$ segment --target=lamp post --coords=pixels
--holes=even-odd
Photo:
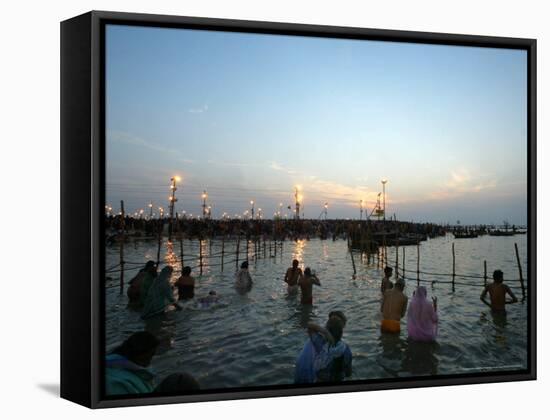
[[[360,221],[362,220],[363,212],[363,200],[361,199],[359,203],[360,205]]]
[[[324,206],[324,210],[325,220],[327,220],[328,210],[328,202],[325,202]]]
[[[251,220],[255,219],[254,218],[254,200],[252,200],[250,201],[251,209]]]
[[[203,202],[202,205],[202,214],[204,220],[206,218],[207,208],[206,204],[206,200],[208,196],[206,190],[204,190],[201,197],[202,197]]]
[[[295,218],[298,220],[300,217],[300,204],[299,189],[297,185],[295,188]]]
[[[171,184],[170,186],[171,190],[171,194],[169,197],[169,218],[170,216],[169,223],[169,240],[172,240],[171,239],[173,228],[174,211],[175,203],[177,199],[175,196],[175,192],[177,189],[177,183],[181,178],[178,176],[173,176],[171,179]]]
[[[383,219],[385,223],[386,217],[386,199],[385,186],[387,182],[387,179],[382,179],[381,181],[383,189]]]

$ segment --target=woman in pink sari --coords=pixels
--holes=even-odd
[[[407,322],[408,335],[412,340],[426,342],[435,341],[437,333],[438,320],[437,309],[437,300],[433,297],[433,303],[430,303],[427,298],[427,291],[425,287],[419,286],[413,295],[408,309]]]

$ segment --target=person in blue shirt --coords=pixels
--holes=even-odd
[[[126,395],[148,393],[153,392],[154,388],[154,375],[149,366],[159,344],[159,340],[149,332],[141,331],[133,334],[118,347],[106,356],[105,365],[105,383],[107,395]]]
[[[309,338],[305,344],[296,362],[295,377],[295,383],[335,382],[339,382],[352,375],[352,353],[348,345],[342,339],[343,331],[347,321],[345,315],[340,311],[334,311],[329,314],[329,318],[324,328],[318,325],[312,323],[308,324],[308,330]]]

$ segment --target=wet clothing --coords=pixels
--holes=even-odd
[[[149,286],[153,278],[152,274],[146,270],[142,270],[129,282],[129,286],[127,290],[127,295],[129,299],[129,303],[133,305],[143,305],[144,299],[142,292],[144,283],[147,283],[146,288]],[[144,290],[145,294],[148,290]]]
[[[126,395],[148,393],[153,392],[153,383],[154,375],[150,369],[137,365],[123,356],[116,354],[111,354],[106,356],[105,375],[105,387],[107,395]]]
[[[408,308],[407,321],[408,337],[416,341],[422,341],[427,342],[435,340],[437,334],[438,318],[437,312],[434,308],[432,303],[427,300],[427,291],[425,287],[419,286],[412,298]]]
[[[246,290],[251,288],[252,286],[252,279],[248,270],[249,269],[240,269],[237,273],[235,279],[235,286],[237,289]]]
[[[163,270],[153,282],[148,291],[142,312],[142,319],[150,318],[156,315],[164,313],[167,306],[176,303],[172,288],[169,281],[170,279],[171,273]]]
[[[140,304],[142,307],[145,303],[146,298],[149,290],[152,284],[156,277],[149,273],[147,274],[149,275],[144,276],[141,282],[140,289]]]
[[[400,321],[393,320],[389,319],[383,319],[381,322],[381,331],[387,333],[399,333],[400,331]]]
[[[336,382],[340,382],[346,377],[351,375],[352,358],[352,354],[348,345],[342,340],[332,346],[320,333],[314,333],[306,342],[296,362],[295,375],[295,383]]]

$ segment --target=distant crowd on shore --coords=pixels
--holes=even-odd
[[[258,220],[236,219],[209,219],[179,218],[174,220],[172,228],[174,235],[182,234],[185,238],[196,239],[214,238],[226,236],[265,237],[281,240],[301,238],[342,239],[347,238],[359,229],[364,229],[374,234],[386,231],[397,231],[408,234],[420,234],[432,237],[444,235],[447,230],[445,227],[431,223],[418,223],[389,220],[383,221],[374,220],[310,219],[264,219]],[[125,216],[124,221],[124,228],[127,233],[137,237],[154,237],[170,226],[169,219],[150,219]],[[108,240],[114,241],[122,228],[122,216],[110,216],[105,217],[105,228]]]
[[[165,378],[155,387],[155,377],[149,368],[152,358],[160,344],[159,338],[149,331],[142,331],[133,334],[121,345],[109,353],[106,358],[106,389],[108,395],[146,393],[183,394],[200,390],[200,384],[187,372],[174,373]],[[331,311],[324,327],[310,322],[307,326],[308,337],[296,361],[294,382],[298,384],[324,382],[339,382],[352,375],[352,351],[342,338],[347,319],[342,311]],[[195,299],[199,308],[207,308],[219,302],[220,297],[213,289],[206,296],[195,298],[195,281],[190,267],[183,267],[181,275],[172,285],[173,268],[167,265],[158,273],[156,264],[149,260],[140,272],[130,281],[127,293],[130,308],[141,311],[141,318],[146,321],[163,316],[170,307],[182,310],[178,302]],[[439,318],[437,298],[433,297],[429,301],[427,289],[419,285],[413,293],[410,302],[405,292],[405,281],[400,278],[392,282],[393,269],[386,266],[380,286],[381,298],[381,322],[380,329],[383,334],[399,334],[401,330],[401,320],[407,315],[407,333],[410,340],[421,342],[433,342],[437,339]],[[290,296],[300,294],[300,304],[313,305],[313,286],[321,286],[320,280],[310,267],[300,268],[300,262],[296,258],[283,276]],[[507,305],[518,301],[511,289],[503,282],[504,276],[500,269],[493,272],[493,282],[485,287],[480,296],[481,301],[488,306],[495,315],[503,315]],[[248,268],[248,262],[244,261],[235,275],[234,286],[239,293],[246,294],[252,289],[254,283]],[[177,288],[177,298],[173,287]]]

